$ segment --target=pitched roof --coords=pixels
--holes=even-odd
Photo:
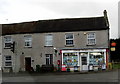
[[[52,32],[64,32],[79,31],[84,31],[99,30],[104,30],[108,29],[108,27],[106,21],[104,17],[92,17],[90,18],[75,18],[59,19],[47,20],[43,20],[28,22],[21,23],[7,24],[3,24],[2,27],[2,35],[13,34],[18,34],[33,33],[37,33]]]

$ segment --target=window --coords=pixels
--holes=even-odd
[[[71,67],[78,66],[78,57],[77,53],[64,53],[63,56],[63,64],[67,66],[67,67]]]
[[[12,67],[12,57],[10,56],[5,56],[5,67]]]
[[[32,47],[32,39],[31,35],[26,35],[28,36],[24,36],[25,42],[25,47]]]
[[[88,33],[87,36],[87,44],[90,45],[95,45],[96,43],[95,33]]]
[[[90,52],[89,56],[90,56],[89,60],[89,64],[97,65],[101,65],[105,63],[104,54],[104,52]]]
[[[53,38],[52,34],[49,34],[45,36],[45,46],[53,46]]]
[[[74,43],[74,41],[73,34],[66,34],[65,37],[66,35],[65,39],[66,37],[66,45],[73,45]]]
[[[46,65],[54,64],[53,63],[53,55],[51,54],[46,54]]]
[[[8,36],[4,37],[4,44],[5,42],[4,47],[6,48],[10,48],[11,46],[12,40],[11,36]]]

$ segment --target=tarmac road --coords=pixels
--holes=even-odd
[[[84,74],[76,73],[67,73],[69,72],[64,73],[60,74],[62,73],[56,74],[52,73],[44,74],[40,75],[42,74],[31,74],[33,75],[29,74],[24,74],[20,75],[22,74],[16,75],[4,75],[3,73],[2,81],[5,82],[118,82],[118,81],[120,77],[119,78],[120,72],[120,70],[114,70],[112,71],[105,72],[91,73],[82,73]]]

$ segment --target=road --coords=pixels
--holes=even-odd
[[[40,75],[30,75],[29,73],[29,75],[13,76],[4,76],[3,74],[3,79],[2,77],[3,82],[118,82],[118,79],[120,74],[120,70],[118,71],[119,70],[115,70],[113,71],[106,72],[90,73],[85,74],[75,73],[71,73],[65,72],[68,74],[48,74],[42,75],[44,74]]]

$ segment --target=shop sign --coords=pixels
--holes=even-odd
[[[116,50],[115,47],[111,47],[111,51],[115,51]]]
[[[116,44],[114,41],[112,44],[111,42],[111,46],[114,46],[115,48]]]

